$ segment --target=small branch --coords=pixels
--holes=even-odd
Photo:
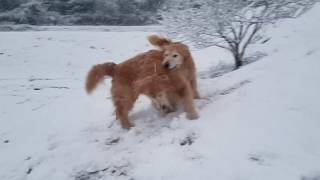
[[[214,44],[214,46],[216,46],[230,51],[233,50],[229,47],[217,44]]]
[[[242,38],[243,30],[243,22],[240,22],[239,33],[238,32],[239,42]]]
[[[234,27],[230,26],[231,31],[236,42],[237,43],[239,43],[239,39],[240,40],[238,36],[237,35],[236,31]]]
[[[243,39],[247,34],[251,26],[255,24],[256,23],[250,23],[247,25],[246,26],[243,33],[242,34],[241,39]]]
[[[240,53],[240,54],[243,58],[246,49],[248,45],[252,42],[252,40],[256,34],[261,28],[262,25],[257,24],[256,23],[252,32],[247,40],[244,44],[242,49]]]
[[[221,38],[223,38],[229,45],[231,49],[235,49],[235,45],[234,41],[233,41],[226,36],[220,31],[218,33],[220,34]]]

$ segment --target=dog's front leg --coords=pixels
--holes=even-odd
[[[190,84],[191,82],[191,86],[193,93],[193,97],[196,99],[200,99],[200,96],[197,89],[197,81],[198,80],[195,79],[191,80]]]
[[[194,107],[194,97],[193,93],[194,93],[189,83],[185,83],[185,86],[183,90],[182,99],[184,107],[185,113],[186,111],[186,116],[189,120],[193,120],[198,118],[199,116],[197,112]]]

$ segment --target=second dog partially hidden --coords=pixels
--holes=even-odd
[[[168,39],[153,35],[148,38],[152,45],[159,46],[160,50],[152,50],[138,55],[122,63],[118,64],[110,62],[93,66],[87,75],[86,89],[89,94],[105,76],[112,76],[112,86],[111,90],[113,103],[115,104],[117,118],[119,119],[123,128],[128,129],[133,126],[129,120],[128,115],[139,95],[144,94],[148,96],[151,100],[156,109],[166,113],[175,111],[178,102],[181,101],[182,103],[188,119],[195,119],[199,117],[194,107],[194,98],[198,98],[197,84],[195,74],[195,65],[193,59],[187,46],[178,42],[173,42]]]

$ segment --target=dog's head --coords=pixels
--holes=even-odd
[[[163,47],[164,53],[164,58],[162,63],[165,68],[170,69],[180,68],[185,62],[186,61],[189,59],[190,55],[189,51],[187,46],[181,43],[177,42],[176,43],[172,43],[167,45]]]
[[[156,35],[151,35],[153,36],[149,36],[149,42],[154,45],[160,48],[163,52],[164,58],[163,56],[163,61],[162,65],[166,68],[169,69],[173,69],[181,67],[184,63],[190,59],[191,55],[188,46],[180,42],[173,42],[169,39],[164,38]]]

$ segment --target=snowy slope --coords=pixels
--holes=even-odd
[[[84,78],[91,65],[108,60],[120,62],[138,53],[151,48],[145,38],[150,32],[76,32],[72,31],[16,32],[0,32],[0,179],[9,180],[58,180],[132,179],[139,180],[174,179],[269,180],[303,180],[320,179],[320,95],[319,72],[320,42],[320,5],[298,19],[282,22],[268,32],[272,40],[258,48],[269,54],[264,59],[218,78],[213,79],[205,78],[199,79],[200,94],[208,99],[196,101],[201,117],[195,121],[186,120],[183,113],[175,113],[163,117],[154,111],[145,97],[140,98],[130,116],[136,127],[129,131],[122,130],[115,118],[109,92],[110,79],[91,96],[87,96],[83,90]],[[210,48],[204,50],[193,52],[200,72],[204,72],[228,56],[224,52]]]

